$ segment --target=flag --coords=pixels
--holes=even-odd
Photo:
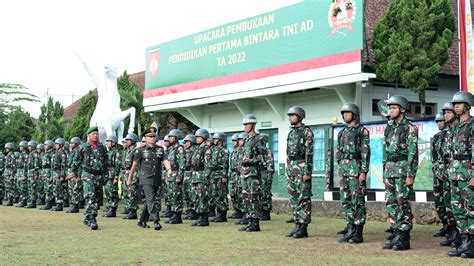
[[[458,0],[458,9],[459,37],[460,41],[459,45],[460,63],[460,91],[468,91],[474,94],[474,68],[473,33],[472,26],[471,7],[470,0]]]

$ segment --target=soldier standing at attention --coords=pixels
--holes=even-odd
[[[214,145],[214,151],[211,162],[212,162],[213,171],[211,175],[211,191],[212,199],[216,208],[217,214],[211,222],[227,222],[228,200],[227,196],[228,192],[227,183],[228,178],[227,178],[229,167],[229,151],[224,147],[225,135],[223,132],[217,132],[213,135]]]
[[[80,177],[83,182],[84,199],[86,202],[86,207],[84,224],[89,226],[93,230],[97,230],[98,226],[96,218],[97,216],[98,205],[96,195],[96,183],[100,180],[101,176],[105,174],[107,169],[107,151],[105,146],[97,140],[99,136],[97,126],[93,126],[87,130],[88,140],[86,143],[81,144],[78,152],[74,156],[71,169],[72,169],[72,174],[67,178],[71,179]]]
[[[122,155],[121,166],[122,191],[123,191],[124,205],[125,210],[123,214],[127,215],[122,219],[137,219],[138,201],[138,185],[137,174],[134,175],[131,185],[127,185],[127,182],[130,170],[133,163],[135,147],[136,143],[140,142],[140,138],[134,133],[130,133],[125,137],[126,142],[125,149]]]
[[[163,147],[156,145],[156,136],[157,130],[155,127],[151,127],[144,132],[146,143],[144,146],[139,148],[134,151],[133,163],[128,176],[127,185],[132,185],[135,172],[140,169],[139,183],[144,193],[145,197],[144,208],[137,226],[144,228],[149,228],[147,222],[149,219],[153,221],[155,225],[154,229],[159,231],[162,227],[159,221],[159,217],[157,207],[157,202],[156,195],[162,183],[161,176],[162,178],[161,171],[165,153]]]
[[[271,220],[270,214],[272,210],[272,186],[273,176],[275,169],[274,162],[273,153],[271,149],[267,147],[268,143],[268,138],[269,138],[268,134],[262,133],[261,135],[265,144],[265,153],[262,157],[262,164],[261,168],[262,178],[263,204],[262,202],[262,214],[260,218],[262,221]]]
[[[172,214],[171,209],[171,201],[169,187],[166,182],[167,178],[167,171],[165,171],[164,166],[163,164],[162,173],[162,184],[158,193],[158,198],[159,203],[158,208],[158,212],[161,211],[161,200],[163,196],[164,198],[165,210],[163,210],[163,217],[166,218],[171,218]],[[164,147],[163,147],[166,154],[168,148],[170,145],[169,139],[169,135],[168,134],[164,136],[163,143]]]
[[[119,201],[118,188],[118,180],[120,172],[120,164],[121,150],[117,146],[118,138],[114,135],[109,135],[106,140],[106,145],[108,149],[107,155],[108,157],[108,161],[106,177],[107,181],[105,188],[107,192],[108,198],[108,206],[103,216],[107,218],[116,217],[116,212],[118,205]]]
[[[68,179],[71,201],[71,208],[66,213],[79,213],[79,206],[82,199],[82,182],[79,175],[76,178]],[[81,143],[81,139],[78,137],[73,137],[70,141],[70,145],[71,151],[68,157],[67,172],[67,176],[70,177],[72,173],[72,168],[73,160],[76,155],[79,151],[79,146]]]
[[[66,182],[65,177],[67,169],[67,158],[66,154],[64,150],[65,140],[61,138],[55,139],[55,144],[56,152],[53,154],[51,162],[52,168],[53,188],[56,205],[50,211],[63,211],[63,203],[64,199],[63,182]]]
[[[43,176],[42,175],[44,187],[46,201],[45,205],[40,210],[51,210],[54,204],[54,192],[53,188],[54,180],[52,179],[51,168],[51,159],[52,161],[54,142],[47,140],[44,142],[45,152],[42,160]]]
[[[336,153],[336,158],[339,165],[340,186],[343,212],[346,214],[348,225],[347,232],[338,242],[348,242],[352,244],[363,243],[363,230],[366,220],[365,195],[366,197],[366,177],[369,170],[370,160],[370,145],[369,132],[364,126],[360,125],[360,114],[359,107],[354,103],[345,103],[341,110],[341,114],[346,125],[338,134]]]
[[[7,206],[13,206],[13,201],[14,193],[13,195],[14,178],[15,174],[14,170],[15,168],[14,166],[15,162],[14,147],[13,143],[8,142],[10,143],[6,143],[4,147],[7,154],[6,153],[5,160],[5,165],[3,174],[4,178],[4,201],[5,199],[4,205]]]
[[[435,237],[446,236],[449,230],[449,227],[447,218],[444,189],[447,186],[444,184],[446,181],[446,177],[445,173],[446,171],[445,158],[442,153],[443,144],[446,140],[446,133],[447,133],[445,117],[443,113],[438,113],[435,118],[439,132],[434,135],[431,140],[430,145],[432,163],[433,183],[433,190],[434,202],[437,214],[439,218],[442,222],[443,226],[440,230],[433,235]]]
[[[193,135],[187,135],[184,139],[184,144],[186,155],[185,154],[184,188],[183,199],[187,209],[185,213],[185,219],[193,220],[197,220],[197,214],[191,197],[192,183],[192,171],[191,169],[192,165],[191,158],[192,160],[192,155],[194,151],[194,146],[196,142],[196,137]]]
[[[238,225],[248,225],[249,221],[247,217],[247,209],[243,200],[243,190],[242,192],[243,185],[242,168],[243,152],[243,148],[244,142],[248,135],[246,132],[241,132],[243,133],[239,133],[238,137],[237,137],[239,149],[236,155],[236,163],[238,171],[237,176],[237,183],[236,188],[238,197],[237,200],[239,204],[238,206],[240,206],[240,210],[242,211],[241,215],[241,219],[234,224]]]
[[[241,191],[239,192],[237,188],[239,180],[239,164],[238,160],[239,154],[241,150],[241,145],[240,147],[238,139],[239,133],[232,134],[232,142],[234,149],[230,156],[230,168],[229,189],[229,193],[231,198],[232,206],[235,212],[228,218],[235,219],[241,219],[243,216],[241,200]]]
[[[185,166],[186,159],[186,155],[185,148],[177,142],[181,137],[181,131],[178,129],[172,129],[168,134],[170,146],[168,147],[164,161],[165,169],[167,172],[167,178],[166,182],[169,190],[171,202],[171,209],[172,215],[166,223],[173,224],[182,224],[183,196],[183,185]]]
[[[452,152],[452,160],[450,166],[450,177],[452,184],[451,204],[456,223],[457,228],[461,236],[461,245],[448,252],[448,256],[459,256],[463,258],[474,258],[474,175],[474,151],[473,147],[474,143],[474,124],[470,112],[471,106],[474,105],[474,96],[469,92],[464,91],[456,93],[453,97],[452,102],[455,113],[459,120],[454,129],[450,145],[450,149]]]
[[[43,163],[44,149],[44,145],[43,143],[39,143],[36,148],[36,151],[38,155],[38,162],[39,166],[38,166],[37,187],[37,205],[44,205],[45,203],[44,183],[43,172]]]
[[[311,209],[312,183],[311,179],[313,160],[313,141],[314,135],[310,128],[305,125],[302,121],[305,117],[305,110],[299,106],[292,106],[287,113],[291,126],[291,130],[288,135],[287,142],[287,167],[288,193],[290,197],[290,202],[293,213],[293,217],[295,224],[295,228],[287,234],[287,237],[300,238],[308,237],[307,227],[311,220]]]
[[[241,174],[242,174],[242,197],[246,208],[247,214],[248,224],[240,229],[240,231],[251,232],[256,232],[260,231],[260,224],[259,224],[262,208],[262,178],[260,170],[261,161],[266,151],[264,142],[262,137],[255,132],[257,121],[256,115],[250,114],[246,114],[243,119],[242,123],[245,131],[248,135],[244,140],[242,151],[243,151]]]
[[[28,147],[30,151],[27,162],[28,188],[29,195],[28,196],[28,203],[24,208],[36,208],[37,199],[38,191],[38,178],[40,166],[40,162],[39,153],[36,152],[37,142],[32,140],[28,143]]]
[[[5,165],[5,156],[2,151],[1,153],[0,151],[0,203],[4,204],[3,203],[3,201],[5,197],[4,194],[4,183],[3,185],[4,180],[3,173],[4,173]]]
[[[383,249],[392,249],[397,251],[410,249],[410,232],[413,226],[412,222],[413,216],[409,200],[410,196],[413,192],[413,186],[415,179],[418,166],[418,128],[410,121],[406,117],[406,113],[410,108],[408,100],[402,96],[395,95],[390,97],[387,104],[390,109],[390,118],[393,122],[387,125],[384,135],[384,143],[383,158],[384,172],[383,174],[385,186],[386,206],[390,218],[391,226],[394,230],[389,243],[384,244]]]
[[[16,190],[16,196],[20,198],[16,207],[21,208],[27,206],[28,192],[27,168],[28,155],[27,151],[28,147],[28,141],[21,141],[19,145],[19,152],[20,154],[16,161],[16,179],[17,183]]]

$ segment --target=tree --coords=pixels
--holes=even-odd
[[[72,137],[79,136],[82,140],[86,140],[86,132],[90,122],[91,118],[96,106],[98,98],[96,95],[90,92],[81,98],[80,105],[74,118],[72,122],[68,126],[64,135],[67,140],[71,139]]]
[[[375,68],[377,76],[382,79],[395,83],[396,89],[400,83],[419,95],[422,116],[424,116],[426,103],[425,90],[429,86],[429,82],[439,74],[442,65],[448,60],[448,48],[452,45],[455,31],[455,17],[450,0],[399,0],[391,2],[386,13],[374,31],[373,39],[374,57],[376,61]]]
[[[35,123],[34,120],[29,113],[24,111],[21,107],[11,106],[8,113],[0,113],[0,143],[2,150],[6,142],[13,142],[17,148],[19,142],[23,140],[30,140],[34,131],[34,127]]]
[[[64,121],[63,117],[64,109],[60,102],[56,101],[53,105],[53,98],[49,96],[47,103],[41,107],[41,113],[38,119],[38,123],[36,127],[35,133],[33,136],[34,139],[40,141],[49,139],[53,140],[60,137],[64,135]]]

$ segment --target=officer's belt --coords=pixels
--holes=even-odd
[[[342,159],[354,160],[358,160],[362,159],[362,158],[360,153],[352,153],[348,154],[345,154]]]
[[[458,154],[453,156],[454,158],[454,160],[462,161],[463,160],[471,160],[472,156],[471,154],[467,154],[461,155],[462,154]]]
[[[400,155],[394,156],[388,155],[387,157],[387,161],[392,162],[404,161],[408,160],[408,155]]]
[[[194,171],[203,171],[204,169],[204,167],[192,167],[191,170]]]
[[[305,155],[290,155],[287,157],[291,160],[303,160],[305,159]]]

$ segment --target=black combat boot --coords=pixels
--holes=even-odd
[[[350,244],[356,244],[363,243],[363,233],[364,225],[356,225],[355,233],[354,235],[349,241]]]
[[[82,199],[79,203],[79,209],[83,209],[85,206],[85,201],[83,200]]]
[[[162,226],[159,221],[155,221],[154,224],[154,230],[158,230],[157,231],[162,229]]]
[[[69,209],[65,212],[70,213],[79,213],[79,206],[77,204],[73,204],[70,209]]]
[[[182,221],[182,213],[180,212],[174,212],[174,214],[173,218],[167,223],[172,224],[180,224],[184,223]]]
[[[448,252],[448,256],[454,257],[458,257],[462,254],[468,251],[470,241],[469,243],[469,239],[470,240],[468,235],[461,235],[461,240],[462,238],[461,244],[460,246]]]
[[[90,216],[86,215],[84,219],[83,224],[89,226],[89,222]]]
[[[295,227],[285,236],[288,237],[293,237],[293,235],[300,229],[298,228],[302,225],[299,223],[295,223]]]
[[[125,208],[124,207],[124,212],[123,210],[121,214],[127,215],[128,213],[129,215],[129,209]]]
[[[35,202],[31,202],[27,204],[24,208],[28,208],[28,209],[32,208],[36,208],[37,207],[36,204],[36,200]]]
[[[19,203],[15,206],[18,208],[22,208],[26,206],[27,205],[27,201],[26,200],[23,200],[19,201]]]
[[[443,246],[451,246],[452,243],[456,241],[456,239],[460,238],[460,235],[456,227],[457,226],[450,226],[448,230],[449,230],[446,236],[448,238],[440,242],[440,245]]]
[[[213,222],[219,223],[222,222],[227,222],[227,211],[218,211],[218,213],[216,217],[214,218]]]
[[[190,211],[187,217],[186,218],[186,219],[193,220],[197,220],[199,218],[198,215],[195,210],[190,210]]]
[[[473,235],[469,235],[468,238],[468,246],[467,250],[460,255],[463,258],[474,258],[474,237]]]
[[[450,230],[450,228],[447,222],[448,221],[443,221],[443,227],[437,232],[433,234],[433,237],[439,237],[446,236]]]
[[[344,235],[348,232],[349,226],[349,224],[347,224],[346,227],[345,227],[341,230],[337,232],[337,234],[341,234]]]
[[[171,210],[171,206],[167,206],[166,210],[163,212],[163,217],[166,218],[170,218],[172,216],[173,212]]]
[[[11,198],[8,198],[4,205],[7,206],[13,206],[13,198],[9,197]]]
[[[240,218],[244,217],[245,214],[240,210],[238,209],[237,208],[233,219],[242,219]]]
[[[201,216],[201,221],[196,225],[200,227],[203,226],[209,226],[209,218],[208,213],[202,213]]]
[[[247,225],[249,223],[249,219],[245,216],[247,216],[245,212],[243,216],[240,220],[234,223],[237,225]]]
[[[340,243],[348,242],[355,234],[355,232],[356,226],[353,224],[348,224],[348,229],[346,234],[341,238],[339,240]]]
[[[55,212],[58,211],[63,211],[63,204],[61,203],[59,203],[50,210]]]
[[[123,218],[123,219],[134,220],[138,218],[137,215],[137,211],[134,209],[130,209],[129,212],[129,214],[124,217]]]
[[[394,237],[390,242],[386,243],[383,245],[383,249],[392,249],[394,245],[398,240],[400,236],[400,234],[398,230],[395,230],[394,233]]]
[[[244,231],[244,232],[252,225],[253,219],[251,218],[247,218],[245,217],[241,219],[242,223],[240,224],[245,225],[238,230],[240,231]]]
[[[45,199],[43,198],[39,198],[37,201],[37,205],[44,205],[45,203]]]
[[[103,217],[108,218],[116,217],[116,209],[118,208],[114,207],[110,207],[109,210],[109,212],[105,213],[103,216]]]
[[[14,197],[13,200],[13,204],[15,204],[19,203],[19,197]]]
[[[146,221],[141,221],[141,220],[136,224],[140,227],[143,228],[147,229],[145,228],[149,228],[151,227],[147,225]]]
[[[196,213],[197,217],[197,220],[190,226],[198,226],[199,222],[200,223],[202,219],[202,213]]]
[[[63,203],[63,207],[67,208],[70,207],[69,199],[65,199]]]
[[[293,238],[304,238],[308,237],[308,233],[307,230],[308,224],[306,223],[302,223],[299,227],[299,229],[293,234]]]
[[[166,223],[170,223],[172,219],[173,221],[174,217],[176,214],[174,211],[171,211],[171,215],[167,221],[164,222]]]
[[[391,234],[386,237],[386,240],[392,240],[398,233],[397,229],[396,231],[395,229]]]
[[[246,232],[256,232],[260,231],[259,220],[259,218],[252,218],[250,224],[250,225],[246,230]]]
[[[410,231],[400,231],[398,240],[395,242],[392,248],[392,250],[399,251],[407,250],[410,249]]]
[[[46,203],[41,210],[51,210],[52,206],[52,201],[50,200],[46,202]]]
[[[97,230],[98,228],[97,220],[96,220],[95,216],[91,216],[89,219],[89,226],[91,229],[92,230]]]
[[[271,220],[270,211],[263,211],[261,216],[260,219],[260,220],[265,221]]]

